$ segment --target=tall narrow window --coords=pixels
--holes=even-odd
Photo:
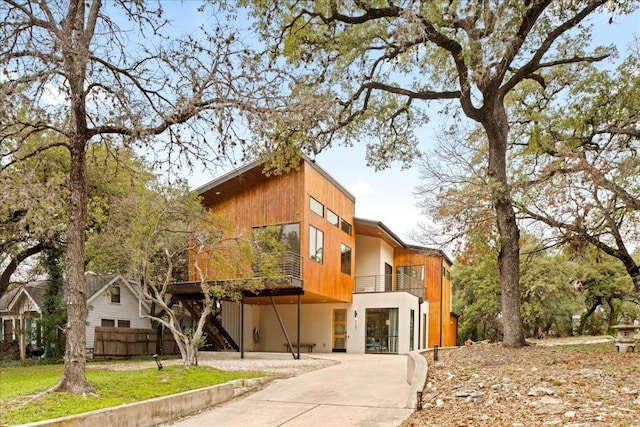
[[[346,244],[341,244],[341,272],[345,274],[351,275],[351,259],[352,251],[350,247],[345,245]]]
[[[317,214],[322,217],[324,217],[324,205],[312,197],[310,197],[310,209]]]
[[[322,231],[310,225],[309,240],[309,250],[310,258],[315,261],[319,263],[323,263],[323,241],[324,239]]]
[[[120,289],[121,291],[120,286],[114,286],[110,288],[111,298],[111,302],[114,303],[119,303],[121,302],[120,298],[121,294]]]

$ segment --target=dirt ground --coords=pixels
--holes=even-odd
[[[525,348],[509,349],[497,344],[482,343],[455,349],[440,349],[437,362],[433,360],[433,353],[427,353],[429,370],[422,401],[423,409],[417,412],[406,422],[405,426],[508,426],[514,427],[535,426],[568,426],[572,427],[603,426],[640,426],[640,352],[618,353],[612,339],[591,339],[586,346],[583,340],[569,339],[561,340],[540,340]]]

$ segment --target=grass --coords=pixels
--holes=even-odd
[[[107,364],[103,367],[86,370],[86,376],[91,385],[97,390],[95,395],[80,396],[67,393],[45,393],[41,396],[36,396],[57,384],[62,374],[62,365],[17,366],[0,366],[0,425],[13,425],[61,417],[177,393],[227,382],[236,379],[257,377],[262,375],[254,373],[221,371],[210,367],[199,366],[188,369],[178,365],[166,366],[160,371],[155,368],[135,369],[124,371],[111,370]]]

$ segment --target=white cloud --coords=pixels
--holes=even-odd
[[[368,181],[363,180],[359,180],[356,184],[352,186],[348,189],[356,198],[358,197],[367,195],[375,193],[374,188],[370,185]]]

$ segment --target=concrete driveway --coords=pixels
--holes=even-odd
[[[306,426],[397,426],[410,416],[413,411],[410,405],[411,386],[406,382],[407,355],[388,355],[331,353],[314,356],[336,360],[338,364],[294,377],[273,382],[263,390],[225,403],[169,425],[177,427],[232,426]]]

